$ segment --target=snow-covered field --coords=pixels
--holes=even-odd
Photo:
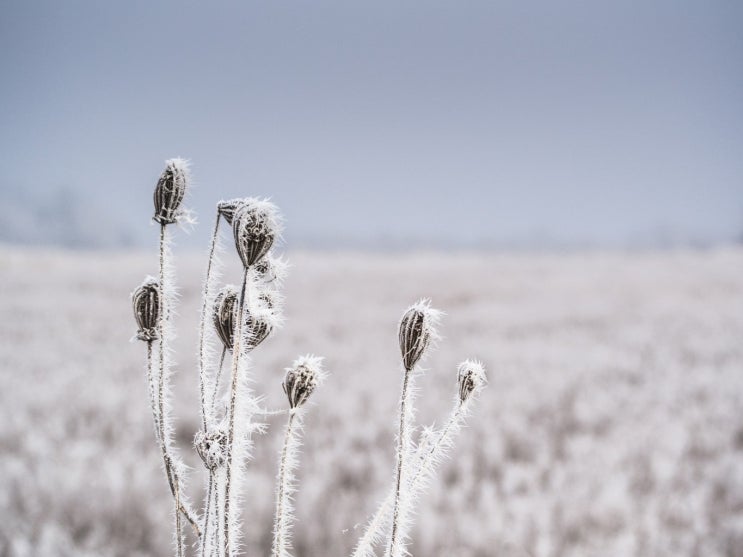
[[[345,557],[364,522],[392,481],[395,414],[400,383],[396,325],[403,309],[420,296],[432,296],[435,306],[446,311],[440,348],[427,360],[428,371],[420,382],[419,420],[425,424],[445,418],[455,387],[455,365],[467,356],[482,358],[491,379],[450,460],[420,504],[411,550],[416,557],[584,556],[743,556],[743,249],[692,252],[537,255],[432,254],[420,255],[290,254],[285,327],[255,351],[256,386],[271,407],[284,407],[283,370],[298,353],[322,354],[332,375],[317,393],[308,414],[297,504],[296,554],[300,557]],[[161,556],[170,554],[170,497],[154,442],[144,374],[144,346],[128,342],[135,329],[128,294],[146,274],[156,272],[156,255],[26,251],[2,247],[0,261],[0,556]],[[189,484],[196,497],[204,472],[189,444],[198,425],[196,354],[197,299],[205,261],[200,257],[176,254],[183,299],[178,318],[177,439],[193,468]],[[268,554],[281,417],[257,442],[246,494],[246,555]],[[235,268],[227,270],[232,283],[239,277]]]

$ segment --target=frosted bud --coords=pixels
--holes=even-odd
[[[234,338],[235,324],[237,323],[238,303],[238,295],[236,289],[232,286],[225,286],[218,294],[214,301],[213,314],[213,323],[217,333],[225,348],[232,351],[234,344]]]
[[[287,261],[280,256],[279,257],[275,257],[270,254],[263,258],[255,264],[255,269],[260,279],[266,283],[274,283],[280,285],[286,277],[289,265]]]
[[[283,389],[288,398],[291,410],[297,408],[303,405],[318,385],[325,378],[325,373],[322,368],[322,358],[311,355],[307,355],[298,358],[286,372],[285,378],[282,384]]]
[[[275,324],[275,320],[270,310],[266,308],[259,308],[255,310],[247,313],[245,324],[248,332],[246,340],[248,348],[252,349],[256,347],[260,344],[270,335],[274,328]]]
[[[280,233],[280,221],[277,208],[274,204],[266,200],[248,199],[238,207],[232,218],[233,232],[237,251],[245,268],[249,268],[254,265],[265,256]]]
[[[157,183],[154,194],[154,203],[155,209],[154,220],[163,225],[170,224],[176,222],[180,214],[180,207],[185,195],[189,180],[189,171],[188,162],[182,159],[177,158],[166,161],[166,166]]]
[[[230,226],[233,222],[233,217],[235,213],[238,209],[246,200],[242,198],[238,198],[225,201],[220,201],[217,205],[217,209],[219,213]]]
[[[227,448],[227,433],[218,429],[205,432],[202,430],[197,431],[194,440],[194,447],[207,469],[214,470],[222,466],[226,461],[228,449]]]
[[[458,365],[458,376],[459,398],[462,403],[469,399],[473,394],[477,394],[486,384],[487,380],[484,368],[481,362],[477,360],[470,360],[468,359]]]
[[[399,326],[399,341],[403,364],[406,371],[410,371],[419,361],[429,344],[438,337],[436,327],[440,318],[441,312],[430,307],[430,300],[422,299],[414,304],[404,313]]]
[[[132,294],[132,299],[134,315],[138,326],[137,337],[138,339],[149,342],[158,339],[157,325],[160,309],[160,303],[159,288],[157,280],[152,277],[147,277],[144,281]]]

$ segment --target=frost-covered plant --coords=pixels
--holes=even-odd
[[[218,202],[210,245],[201,302],[198,357],[201,425],[194,438],[194,448],[208,472],[201,517],[187,501],[184,482],[187,470],[173,444],[173,423],[170,411],[170,387],[173,370],[170,345],[174,335],[171,319],[177,298],[172,270],[168,228],[172,224],[191,221],[189,213],[181,207],[189,189],[190,173],[186,160],[170,159],[156,184],[153,219],[159,226],[159,277],[149,277],[131,294],[137,329],[135,337],[147,345],[147,380],[156,438],[174,504],[174,546],[177,557],[184,557],[186,549],[183,520],[189,522],[198,540],[197,551],[203,557],[233,557],[240,551],[240,510],[245,466],[251,455],[253,434],[266,430],[255,418],[268,414],[284,413],[288,415],[284,440],[279,458],[272,557],[290,557],[293,499],[305,403],[325,377],[321,358],[309,355],[298,358],[287,370],[282,386],[289,403],[288,411],[269,412],[261,408],[261,397],[251,389],[250,354],[280,326],[283,297],[279,291],[288,266],[284,260],[272,254],[272,248],[281,235],[282,222],[276,206],[266,199],[242,198]],[[403,374],[394,484],[355,549],[354,557],[374,557],[374,547],[388,531],[386,556],[403,556],[415,498],[432,475],[466,417],[470,402],[486,382],[482,364],[468,359],[459,366],[455,405],[445,426],[439,432],[425,427],[417,446],[413,446],[413,384],[421,359],[438,337],[436,329],[441,313],[431,308],[429,300],[419,300],[404,313],[398,328]],[[231,229],[235,247],[243,269],[240,285],[217,288],[220,258],[220,225],[223,220]],[[221,379],[229,355],[229,377]]]

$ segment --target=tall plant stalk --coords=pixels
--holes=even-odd
[[[243,354],[244,336],[243,328],[248,312],[247,297],[246,293],[249,279],[249,268],[245,267],[238,305],[238,312],[239,318],[236,325],[233,353],[228,416],[227,451],[226,474],[224,488],[224,521],[223,525],[225,556],[229,557],[231,553],[230,524],[230,506],[233,499],[231,491],[232,487],[233,467],[235,447],[235,418],[237,402],[240,365],[240,359]]]

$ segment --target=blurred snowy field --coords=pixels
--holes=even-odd
[[[420,381],[419,422],[442,422],[455,392],[455,364],[469,356],[483,359],[491,379],[450,459],[420,503],[411,551],[416,557],[699,556],[743,557],[743,249],[646,253],[368,255],[294,252],[286,292],[286,326],[254,352],[256,386],[271,407],[284,407],[283,370],[297,354],[322,354],[332,375],[317,393],[307,419],[297,507],[295,554],[299,557],[343,557],[348,555],[365,521],[393,480],[395,415],[401,380],[395,325],[405,307],[423,295],[447,313],[443,326],[444,340],[427,361],[428,370]],[[144,345],[128,342],[135,330],[128,293],[148,274],[156,272],[156,253],[117,254],[0,250],[0,557],[105,556],[161,556],[170,554],[171,501],[154,441],[144,375]],[[179,356],[175,388],[178,442],[192,467],[189,489],[199,498],[204,471],[190,445],[198,425],[196,343],[199,288],[205,265],[204,257],[175,253],[182,299],[177,319]],[[274,481],[282,420],[274,417],[267,435],[258,438],[248,480],[245,541],[247,555],[269,554]],[[237,283],[239,270],[228,266],[226,279]]]

